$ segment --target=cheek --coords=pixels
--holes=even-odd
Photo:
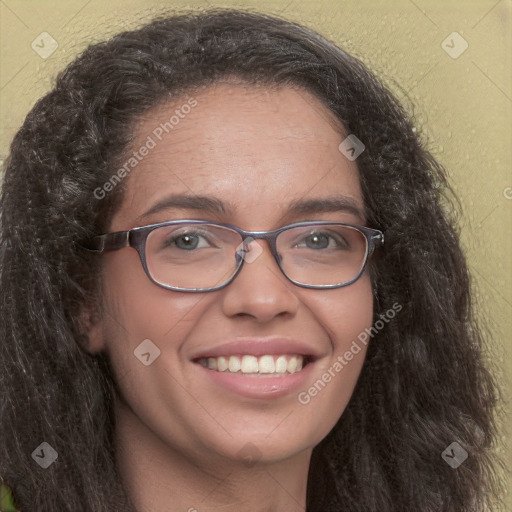
[[[104,269],[105,311],[103,327],[103,338],[114,367],[124,374],[127,367],[141,365],[136,359],[140,344],[144,342],[156,353],[163,350],[178,355],[181,342],[193,328],[201,311],[201,297],[194,294],[171,292],[154,284],[145,273],[135,250],[128,250],[116,253],[114,258],[106,259]],[[175,344],[172,351],[166,350],[171,340]],[[139,349],[144,350],[145,344]],[[151,340],[151,345],[145,340]]]
[[[195,294],[170,292],[152,283],[146,275],[135,251],[126,250],[124,254],[118,253],[116,258],[106,262],[104,272],[105,313],[102,326],[102,335],[118,388],[121,400],[149,429],[159,433],[161,438],[175,439],[177,444],[185,445],[190,434],[190,419],[205,413],[182,388],[185,377],[181,347],[203,313],[207,301]]]
[[[331,340],[333,351],[337,353],[344,350],[364,329],[371,326],[373,319],[373,295],[369,275],[365,275],[355,283],[347,287],[328,291],[321,291],[315,299],[315,306],[313,312],[319,323],[323,326]]]
[[[200,301],[200,297],[187,293],[171,292],[153,283],[144,272],[142,265],[135,250],[126,249],[115,254],[115,259],[106,260],[104,268],[106,305],[107,310],[118,324],[122,323],[121,327],[138,336],[148,337],[149,333],[161,337],[169,333],[182,322],[186,323],[188,319],[186,315],[193,314],[194,308]]]
[[[319,296],[312,311],[319,323],[323,326],[331,341],[331,355],[317,363],[316,371],[307,388],[300,391],[297,397],[299,404],[317,417],[323,418],[322,425],[315,433],[318,442],[332,429],[343,413],[352,395],[363,365],[369,339],[367,333],[372,325],[373,315],[373,296],[369,276],[365,276],[351,286],[337,290],[330,297],[328,293]]]

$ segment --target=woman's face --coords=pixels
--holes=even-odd
[[[258,241],[253,262],[245,262],[240,274],[225,288],[212,292],[192,293],[169,291],[152,283],[145,273],[135,249],[127,248],[104,254],[103,280],[104,290],[102,319],[91,331],[91,351],[104,350],[109,354],[119,388],[118,421],[142,442],[153,443],[196,462],[255,459],[269,462],[310,455],[311,449],[327,435],[342,414],[354,389],[365,355],[365,345],[349,359],[344,356],[362,331],[372,323],[372,293],[367,273],[351,286],[326,291],[297,287],[283,276],[264,241]],[[136,162],[126,180],[126,192],[121,206],[112,219],[110,232],[171,220],[196,219],[232,224],[248,231],[270,230],[299,221],[336,221],[364,225],[363,204],[356,163],[348,160],[337,148],[344,138],[330,112],[310,93],[292,88],[274,90],[222,83],[187,98],[180,98],[145,115],[137,127]],[[196,358],[210,354],[225,355],[284,356],[286,361],[302,352],[315,356],[313,361],[294,374],[241,375],[205,368]],[[173,195],[197,199],[196,207],[155,207]],[[317,208],[327,199],[337,199],[356,208]],[[215,213],[206,208],[205,195],[223,207]],[[293,204],[314,200],[316,207],[291,210]],[[173,128],[163,128],[174,114]]]

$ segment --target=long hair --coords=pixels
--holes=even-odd
[[[107,359],[83,350],[88,340],[78,320],[83,305],[100,303],[100,260],[81,248],[81,242],[106,230],[123,196],[122,184],[102,198],[93,192],[110,178],[128,153],[139,116],[170,99],[232,77],[250,85],[301,87],[313,93],[366,147],[357,160],[368,224],[385,232],[385,244],[372,263],[375,320],[398,303],[402,311],[371,337],[363,369],[349,404],[332,431],[313,451],[307,493],[307,512],[351,511],[368,512],[449,512],[494,510],[497,481],[490,454],[495,436],[496,388],[482,358],[482,334],[472,314],[469,276],[455,226],[453,200],[442,168],[424,147],[406,111],[380,81],[359,61],[311,30],[285,20],[258,14],[224,10],[159,18],[137,30],[128,31],[91,46],[58,75],[54,89],[36,103],[13,140],[6,163],[1,202],[1,317],[1,477],[14,491],[22,511],[127,511],[132,509],[117,472],[113,443],[114,421],[112,410],[115,388]],[[55,463],[43,470],[31,454],[44,441],[59,454]],[[457,469],[443,460],[442,453],[455,441],[469,456]]]

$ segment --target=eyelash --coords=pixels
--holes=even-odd
[[[176,234],[173,234],[168,237],[164,239],[162,246],[164,248],[168,247],[174,244],[181,237],[189,236],[194,237],[198,236],[204,238],[210,246],[212,246],[211,240],[208,236],[210,234],[202,230],[193,230],[195,231],[188,230],[188,231]],[[341,240],[342,236],[334,236],[336,235],[327,231],[319,231],[317,232],[313,232],[303,236],[299,243],[303,243],[307,238],[312,236],[316,236],[320,237],[325,236],[329,239],[334,241],[334,242],[338,248],[347,248],[350,244],[345,240]],[[215,247],[216,247],[214,243],[213,245]]]

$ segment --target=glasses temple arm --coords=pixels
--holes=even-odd
[[[96,236],[88,243],[86,247],[89,251],[98,253],[117,250],[130,245],[130,231],[121,231],[119,232],[109,233]]]

